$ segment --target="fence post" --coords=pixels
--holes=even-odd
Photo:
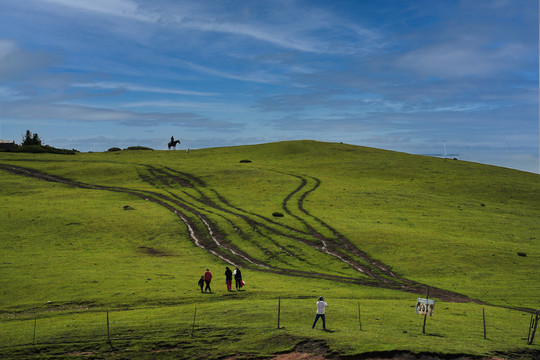
[[[34,321],[33,336],[33,340],[32,344],[35,345],[36,335],[37,318],[37,316],[36,314]]]
[[[277,324],[277,328],[280,329],[280,297],[278,297],[278,315]]]
[[[530,339],[532,330],[534,325],[534,315],[531,315],[529,327],[528,332],[527,344],[529,344]]]
[[[360,308],[360,304],[358,302],[358,312],[359,326],[361,332],[362,330],[361,314]]]
[[[196,317],[196,312],[197,308],[195,306],[193,321],[192,326],[191,337],[193,337],[194,330]]]
[[[427,303],[426,305],[426,311],[424,317],[423,328],[423,332],[425,335],[425,329],[426,325],[427,315],[429,311],[429,307]],[[429,300],[429,296],[430,288],[428,285],[427,291],[426,300]]]
[[[108,343],[112,348],[112,345],[110,335],[110,330],[109,315],[109,311],[108,308],[106,312],[107,318],[107,335]]]
[[[484,335],[484,339],[487,339],[486,330],[486,322],[485,313],[485,309],[483,306],[483,325]]]
[[[528,340],[528,345],[532,345],[533,343],[539,320],[540,320],[540,309],[538,309],[534,317],[534,325],[532,329],[532,332]],[[532,324],[531,325],[532,327]]]

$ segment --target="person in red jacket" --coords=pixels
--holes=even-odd
[[[212,275],[208,268],[207,270],[206,268],[206,272],[204,274],[204,279],[206,286],[204,291],[205,293],[208,289],[211,293],[212,292],[210,286],[211,281],[212,277]]]

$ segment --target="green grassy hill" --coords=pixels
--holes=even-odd
[[[219,358],[237,353],[248,358],[292,350],[298,343],[323,344],[329,354],[349,355],[377,351],[401,351],[480,355],[540,350],[538,345],[526,346],[530,313],[540,306],[540,288],[536,279],[540,265],[540,177],[534,174],[455,160],[425,157],[355,146],[307,141],[297,141],[248,146],[182,151],[127,151],[68,155],[0,153],[0,340],[0,356],[14,358],[87,356],[129,358]],[[223,274],[227,265],[238,265],[243,271],[247,291],[226,292]],[[428,286],[436,304],[435,316],[428,319],[426,335],[422,333],[423,317],[415,314],[416,297],[425,297]],[[316,299],[322,294],[329,304],[327,317],[330,333],[311,330]],[[207,267],[214,273],[213,294],[201,294],[196,283]],[[487,339],[483,338],[482,309],[487,313]],[[277,303],[281,303],[280,326],[277,330]],[[105,313],[109,309],[111,321],[107,335]]]

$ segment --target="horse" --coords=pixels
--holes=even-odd
[[[180,140],[173,140],[168,143],[168,149],[170,150],[171,148],[176,149],[176,145],[180,143]]]

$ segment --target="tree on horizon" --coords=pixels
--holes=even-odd
[[[26,130],[26,134],[24,135],[23,136],[22,140],[23,140],[21,145],[23,146],[28,145],[42,145],[42,142],[37,133],[31,134],[33,133],[29,130]]]

